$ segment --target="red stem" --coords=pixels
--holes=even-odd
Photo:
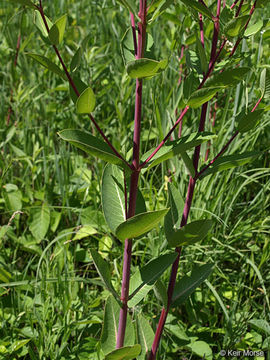
[[[200,35],[201,43],[204,49],[204,35],[203,22],[203,18],[202,14],[199,14],[199,19]]]
[[[233,9],[235,7],[239,0],[235,0],[233,4],[231,5],[231,9]]]
[[[133,146],[133,152],[132,171],[130,183],[130,191],[128,215],[127,219],[135,215],[137,193],[140,170],[139,166],[140,158],[140,134],[141,126],[142,104],[142,79],[136,79],[136,89],[135,106],[134,123]],[[125,338],[126,324],[128,309],[129,286],[130,278],[130,270],[132,254],[132,239],[126,239],[125,244],[123,266],[121,297],[122,306],[120,310],[116,347],[117,349],[123,347]],[[138,25],[138,45],[137,58],[143,57],[144,51],[146,31],[146,22],[147,0],[140,0],[140,5],[139,16],[141,20]]]

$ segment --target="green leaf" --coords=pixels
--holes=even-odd
[[[116,346],[117,335],[119,320],[120,306],[111,294],[107,300],[105,307],[103,325],[101,337],[101,349],[105,355],[115,350]],[[127,320],[125,336],[124,346],[133,346],[135,341],[135,333],[133,325],[130,317],[128,313]]]
[[[169,199],[168,206],[170,207],[170,211],[166,214],[164,221],[164,225],[165,235],[167,240],[171,238],[174,234],[176,230],[180,228],[180,225],[183,211],[184,207],[184,201],[178,190],[176,188],[172,183],[168,183],[168,189]]]
[[[145,78],[154,76],[158,74],[162,71],[167,67],[168,62],[165,58],[165,60],[158,61],[150,59],[142,58],[127,63],[126,68],[127,72],[130,77],[135,79],[138,78]]]
[[[70,66],[70,71],[72,72],[74,71],[79,67],[83,53],[82,47],[79,47],[75,53],[72,59]],[[81,91],[80,92],[81,94]]]
[[[147,168],[148,170],[153,167],[164,161],[168,160],[177,155],[183,152],[191,149],[204,142],[212,139],[217,136],[209,132],[201,132],[199,133],[191,133],[190,135],[184,136],[177,140],[167,142],[154,156],[148,163]],[[156,149],[154,148],[145,153],[142,157],[142,161],[145,161],[153,152]]]
[[[118,2],[131,12],[135,15],[137,15],[136,4],[135,6],[134,1],[130,0],[117,0]]]
[[[212,226],[212,221],[210,220],[198,220],[190,223],[179,229],[168,237],[167,239],[170,246],[174,247],[193,244],[205,238]]]
[[[204,341],[194,341],[196,342],[192,342],[186,346],[189,349],[195,354],[201,358],[207,360],[211,360],[213,357],[212,351],[209,345]]]
[[[89,86],[88,88],[84,90],[77,100],[76,105],[77,113],[80,114],[89,114],[94,110],[96,101],[95,96],[93,91]]]
[[[20,190],[15,190],[10,189],[9,191],[8,185],[14,185],[12,184],[7,184],[4,186],[5,190],[3,193],[3,197],[5,201],[5,204],[8,210],[13,211],[21,210],[22,208],[22,194]]]
[[[199,107],[210,100],[211,99],[212,99],[219,89],[217,88],[203,88],[195,91],[190,97],[187,103],[187,105],[191,107],[191,108],[195,108]]]
[[[235,37],[239,35],[244,28],[249,18],[249,15],[245,15],[235,18],[234,18],[226,24],[224,28],[224,32],[227,37]]]
[[[156,9],[153,14],[152,18],[149,21],[149,23],[153,22],[154,20],[162,14],[163,14],[166,9],[172,4],[173,4],[174,0],[163,0],[161,1],[160,1]]]
[[[260,19],[261,20],[257,20],[256,23],[248,26],[244,33],[244,36],[248,37],[254,35],[262,29],[263,25],[263,21]]]
[[[148,232],[154,228],[161,220],[165,216],[169,209],[162,209],[164,210],[153,211],[142,213],[130,218],[124,222],[119,225],[116,230],[116,235],[122,242],[127,238],[135,238],[140,236]]]
[[[262,109],[258,110],[256,110],[246,115],[244,114],[240,114],[236,119],[237,127],[237,131],[241,132],[239,133],[244,133],[251,130],[256,126],[263,116],[264,110]]]
[[[125,166],[121,159],[116,156],[107,143],[95,137],[88,133],[84,132],[80,130],[67,129],[59,132],[58,134],[60,138],[68,142],[84,151],[89,154],[97,157],[105,161],[122,166]]]
[[[36,7],[34,3],[29,0],[9,0],[9,2],[16,3],[22,5],[24,5],[31,8],[36,9]]]
[[[183,89],[183,99],[186,104],[187,102],[190,97],[198,88],[199,84],[199,80],[197,76],[196,77],[193,71],[187,76],[187,77],[184,82]]]
[[[268,0],[257,0],[256,4],[256,8],[264,8],[264,7],[268,2]]]
[[[31,53],[27,53],[28,57],[29,56],[39,63],[47,69],[51,71],[62,78],[62,79],[66,80],[66,78],[64,72],[55,64],[50,60],[44,56],[36,54]]]
[[[200,286],[205,279],[210,275],[213,269],[213,264],[206,264],[199,267],[197,267],[193,270],[192,271],[190,276],[185,276],[178,282],[176,284],[174,291],[172,300],[173,304],[173,306],[178,306],[184,302],[195,290],[198,286]]]
[[[206,55],[204,47],[203,47],[201,42],[196,35],[196,42],[197,50],[200,60],[200,65],[202,72],[206,73],[208,69],[208,64]]]
[[[46,235],[49,228],[50,222],[50,209],[47,203],[43,203],[41,207],[35,207],[31,208],[30,212],[31,220],[30,224],[29,229],[36,240],[40,241],[44,239]]]
[[[187,7],[192,9],[198,12],[212,20],[214,17],[210,10],[209,10],[207,6],[205,6],[199,2],[197,2],[194,0],[181,0]]]
[[[153,286],[154,284],[164,272],[175,260],[177,256],[176,252],[171,253],[159,256],[159,257],[152,260],[142,268],[137,270],[130,280],[130,292],[128,304],[129,307],[133,307],[137,305],[146,295]]]
[[[32,339],[27,339],[23,340],[17,340],[11,344],[11,352],[14,352],[18,350],[29,342]]]
[[[125,206],[124,183],[123,172],[116,166],[108,164],[105,168],[103,173],[102,180],[102,191],[101,189],[102,204],[104,216],[107,223],[112,232],[115,233],[117,227],[126,220],[125,210]]]
[[[11,281],[12,277],[12,275],[6,270],[4,268],[0,267],[0,281],[3,283],[9,283]]]
[[[256,329],[259,330],[264,333],[264,334],[269,336],[270,334],[270,325],[266,320],[262,319],[252,319],[248,321],[249,324]]]
[[[218,73],[210,77],[206,82],[204,86],[204,88],[217,88],[219,87],[224,88],[237,85],[240,81],[244,80],[247,74],[250,70],[250,68],[246,67],[240,67],[242,68],[228,69],[226,70],[221,73]]]
[[[188,156],[186,152],[181,152],[181,156],[187,170],[190,176],[194,178],[195,176],[195,169],[193,163],[193,162],[189,156]]]
[[[49,44],[50,44],[49,40],[48,39],[48,32],[43,20],[43,19],[39,11],[38,10],[34,12],[34,22],[39,31],[40,31],[41,35],[45,41]],[[45,17],[49,30],[53,25],[53,24],[49,18],[45,15]]]
[[[57,46],[58,45],[62,42],[64,35],[67,19],[67,15],[65,14],[57,20],[56,21],[50,29],[49,34],[49,38],[52,44]]]
[[[262,93],[262,97],[267,98],[270,96],[270,73],[269,69],[265,68],[264,68],[261,73],[260,78],[260,89]]]
[[[154,288],[153,288],[155,295],[158,300],[162,302],[163,305],[166,309],[167,305],[167,299],[168,301],[167,294],[167,289],[164,284],[159,278],[154,285]]]
[[[148,320],[147,320],[140,314],[136,317],[137,331],[138,342],[141,346],[141,351],[140,355],[135,359],[140,360],[145,360],[145,359],[150,352],[154,338],[154,333],[152,328]]]
[[[141,345],[137,344],[136,344],[132,346],[128,346],[124,347],[114,350],[110,353],[105,356],[105,360],[128,360],[136,358],[140,354],[141,350]]]
[[[116,300],[119,300],[119,297],[112,285],[111,280],[111,276],[109,266],[108,264],[98,252],[93,249],[90,249],[90,251],[94,264],[99,275],[106,288],[110,291]]]
[[[247,164],[247,163],[252,161],[253,159],[261,154],[260,152],[246,152],[248,153],[237,154],[225,156],[218,158],[202,175],[198,178],[202,178],[210,174],[212,174],[218,172]]]

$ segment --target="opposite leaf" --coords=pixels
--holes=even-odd
[[[244,133],[253,129],[257,124],[263,116],[264,110],[260,109],[252,112],[246,115],[245,114],[241,114],[236,118],[236,122],[238,123],[237,129],[240,133]]]
[[[190,97],[187,103],[187,105],[191,107],[191,108],[195,108],[199,107],[205,103],[212,99],[219,89],[220,88],[203,88],[195,91]]]
[[[58,19],[53,25],[50,29],[49,34],[49,38],[52,44],[57,46],[58,45],[62,42],[64,35],[67,19],[67,15],[64,15]]]
[[[140,236],[148,232],[156,226],[161,220],[165,216],[169,209],[162,209],[164,210],[152,211],[143,213],[133,216],[135,217],[130,218],[118,226],[116,230],[116,235],[122,242],[127,238],[135,238]]]
[[[249,15],[245,15],[233,19],[225,26],[224,31],[225,35],[229,37],[235,37],[239,35],[244,28],[249,18]]]
[[[93,90],[89,87],[83,91],[77,100],[76,105],[77,113],[80,114],[89,114],[94,110],[96,101],[95,98],[95,96]]]
[[[150,353],[152,344],[154,339],[154,333],[152,328],[148,320],[143,317],[143,316],[139,314],[136,319],[137,327],[137,333],[138,341],[141,346],[141,351],[140,355],[135,359],[138,360],[145,360],[146,356]]]
[[[130,283],[130,294],[129,299],[130,299],[128,303],[129,307],[133,307],[137,305],[146,295],[151,288],[164,272],[175,260],[177,256],[176,252],[172,253],[166,254],[152,260],[142,268],[137,270],[131,278]]]
[[[111,294],[107,300],[105,307],[103,325],[101,337],[101,349],[105,355],[110,353],[114,351],[116,347],[118,326],[119,324],[120,306]],[[128,313],[127,318],[125,337],[124,346],[133,346],[135,341],[135,333],[133,325],[130,317]]]
[[[90,251],[94,264],[99,275],[106,288],[110,291],[116,300],[120,300],[118,295],[114,289],[111,282],[111,277],[110,270],[108,264],[102,257],[98,252],[93,249],[90,250]]]
[[[239,166],[240,166],[244,165],[253,160],[253,159],[261,154],[260,152],[247,152],[247,153],[232,155],[224,156],[219,158],[204,172],[202,174],[199,178],[202,178],[210,174],[211,174],[229,169]]]
[[[31,53],[27,53],[27,55],[31,57],[43,66],[54,73],[59,76],[63,79],[66,80],[66,77],[63,71],[55,64],[50,60],[44,56],[43,56],[36,54]]]
[[[212,20],[214,17],[210,10],[209,10],[207,6],[205,6],[199,2],[198,2],[194,0],[181,0],[186,6],[202,14],[203,15],[207,16],[208,18]]]
[[[129,76],[134,79],[139,78],[147,78],[152,77],[158,74],[166,68],[168,62],[169,61],[165,60],[158,61],[150,59],[142,58],[130,62],[126,65],[126,69]]]
[[[121,159],[117,157],[108,145],[108,144],[97,138],[87,133],[80,130],[67,129],[59,132],[58,134],[63,140],[67,141],[78,148],[105,161],[115,164],[117,164],[125,166]]]
[[[167,239],[170,246],[174,247],[193,244],[204,239],[208,233],[212,226],[212,221],[210,220],[197,220],[186,225],[170,235],[171,236]]]
[[[246,67],[240,67],[242,68],[228,69],[220,73],[215,74],[209,78],[206,82],[204,86],[204,88],[215,88],[219,87],[224,88],[237,85],[237,84],[245,78],[247,74],[250,70],[250,68]]]
[[[123,347],[115,350],[105,356],[105,360],[130,360],[136,358],[140,354],[141,350],[141,345],[137,344],[136,345]]]
[[[172,300],[173,304],[173,306],[178,306],[182,304],[195,290],[198,286],[200,286],[205,279],[210,275],[213,269],[213,264],[205,264],[192,270],[191,274],[192,275],[183,277],[178,283],[177,281],[174,291]]]
[[[126,220],[125,207],[124,177],[122,171],[116,166],[109,164],[105,168],[103,173],[102,180],[101,197],[104,216],[107,224],[113,233],[115,233],[116,228],[122,223]]]

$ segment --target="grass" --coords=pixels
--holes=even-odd
[[[32,62],[25,54],[30,51],[54,57],[42,42],[33,24],[31,13],[5,2],[0,9],[2,38],[0,43],[1,67],[0,170],[0,359],[98,359],[97,350],[102,329],[104,302],[109,292],[102,287],[88,249],[97,248],[110,265],[114,284],[119,294],[121,288],[122,246],[110,233],[104,220],[101,207],[100,186],[104,163],[93,158],[86,158],[84,154],[59,140],[57,132],[65,128],[79,128],[93,132],[89,118],[76,116],[68,92],[68,85]],[[198,183],[191,213],[191,221],[210,214],[215,220],[214,231],[202,243],[188,247],[184,250],[179,277],[189,272],[193,263],[216,262],[216,271],[182,306],[172,310],[167,323],[158,359],[200,358],[190,345],[195,338],[207,342],[212,349],[215,359],[222,348],[269,350],[269,334],[250,323],[251,319],[263,319],[269,323],[270,256],[269,243],[270,222],[269,211],[269,152],[265,152],[250,165],[205,178]],[[128,14],[112,1],[88,2],[60,1],[47,3],[46,13],[55,19],[67,12],[69,25],[65,43],[60,50],[67,61],[87,35],[85,57],[80,68],[80,76],[94,89],[97,99],[95,118],[117,149],[129,156],[132,143],[127,131],[133,127],[134,83],[125,75],[120,49],[120,41],[128,25]],[[178,96],[177,84],[178,70],[177,56],[173,54],[167,71],[145,85],[142,143],[142,153],[156,145],[174,120]],[[189,181],[184,166],[176,159],[143,174],[141,178],[141,187],[148,210],[163,208],[167,202],[167,182],[173,180],[183,197]],[[236,111],[246,106],[246,96],[241,87],[231,90],[235,102],[225,95],[218,104],[216,122],[218,148],[214,148],[210,158],[224,145],[232,132],[231,123]],[[132,271],[159,254],[166,245],[163,232],[157,228],[144,238],[134,241]],[[231,146],[231,153],[239,151],[263,150],[269,147],[269,114],[254,131],[243,135]],[[176,24],[162,20],[160,28],[149,27],[156,45],[156,59],[168,56],[173,39],[177,39]],[[269,26],[264,34],[258,34],[246,43],[250,55],[243,61],[251,66],[258,60],[261,65],[269,63]],[[133,320],[142,311],[155,328],[161,304],[151,291],[141,306],[133,309]],[[42,238],[34,237],[32,230],[36,209],[43,210],[43,220],[46,215],[45,203],[47,207],[47,230]],[[192,110],[184,121],[183,136],[194,129],[199,110]],[[258,79],[250,79],[248,97],[251,105],[258,99],[258,93],[254,86]],[[19,30],[22,38],[17,67],[12,66]],[[181,16],[185,26],[194,27],[193,23],[184,12]],[[87,226],[88,232],[78,236],[81,226]],[[10,104],[13,111],[8,125],[7,116]],[[22,212],[15,215],[8,226],[15,209]],[[165,272],[164,279],[168,283],[169,272]]]

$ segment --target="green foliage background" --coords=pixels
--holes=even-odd
[[[35,63],[26,53],[33,52],[46,56],[57,63],[54,53],[42,40],[33,22],[33,12],[6,1],[0,4],[0,55],[1,59],[0,140],[0,359],[100,359],[98,353],[102,327],[104,302],[109,292],[104,289],[94,267],[90,249],[96,249],[109,262],[113,284],[119,293],[121,284],[122,246],[110,233],[102,213],[100,188],[104,163],[74,148],[59,139],[57,132],[68,127],[95,132],[87,117],[77,115],[70,97],[68,84]],[[183,252],[179,277],[187,274],[195,264],[216,263],[214,274],[183,304],[173,309],[169,318],[158,359],[200,358],[202,350],[194,346],[195,341],[210,345],[211,350],[209,358],[215,358],[222,348],[269,350],[270,334],[249,320],[260,319],[269,322],[270,249],[269,244],[270,223],[269,166],[269,115],[265,114],[255,130],[241,135],[231,146],[230,153],[255,150],[263,151],[262,155],[249,165],[206,177],[198,183],[190,220],[206,217],[216,220],[211,234],[200,243],[189,246]],[[68,22],[64,40],[59,49],[67,65],[80,44],[84,49],[77,73],[84,82],[94,90],[96,97],[95,119],[116,148],[130,158],[132,142],[135,82],[127,76],[121,53],[121,41],[129,25],[128,12],[113,1],[84,1],[59,0],[44,2],[46,14],[54,21],[67,12]],[[176,119],[175,109],[179,106],[179,50],[182,42],[194,50],[196,45],[195,23],[185,7],[178,1],[175,7],[171,6],[147,29],[154,39],[153,58],[158,59],[169,58],[168,68],[159,76],[145,82],[143,99],[142,154],[156,145],[163,137]],[[236,86],[218,97],[215,127],[208,122],[206,130],[215,132],[217,136],[210,154],[210,158],[220,150],[232,133],[235,115],[247,106],[254,106],[260,95],[258,88],[261,66],[269,67],[269,42],[270,36],[269,7],[256,11],[253,23],[261,19],[265,22],[264,30],[245,40],[237,53],[237,61],[253,70],[247,82]],[[188,183],[188,175],[183,164],[176,158],[143,173],[140,186],[148,212],[166,207],[168,196],[168,182],[172,181],[184,197]],[[167,246],[163,230],[157,227],[151,233],[134,241],[132,272],[158,255]],[[142,313],[155,328],[161,306],[152,290],[142,302],[132,310],[133,320]],[[183,136],[197,130],[200,109],[193,109],[186,115],[183,126]],[[205,20],[206,48],[209,54],[212,29],[211,23]],[[16,69],[13,65],[17,39],[21,33],[21,44]],[[163,277],[166,284],[169,276],[168,270]],[[267,98],[262,101],[262,106],[269,106]],[[9,122],[7,118],[10,105],[12,110]],[[184,72],[188,68],[182,60]],[[207,150],[204,144],[202,154]]]

